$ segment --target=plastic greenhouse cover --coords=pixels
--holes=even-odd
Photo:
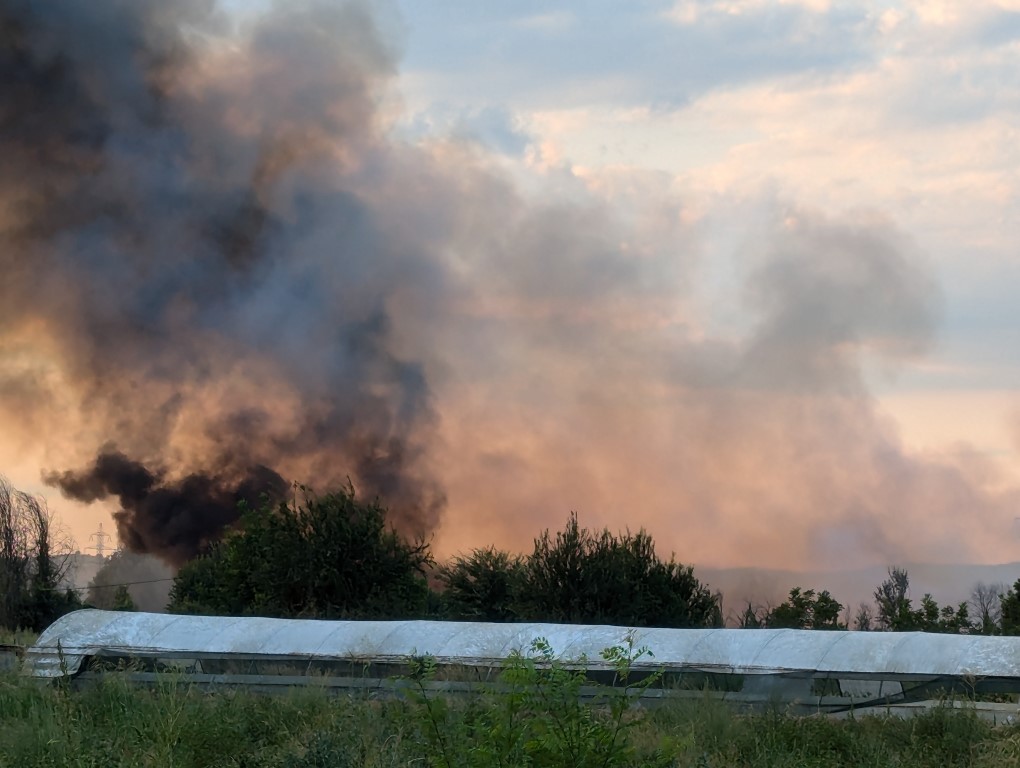
[[[498,665],[515,650],[527,653],[532,640],[545,637],[557,658],[565,662],[585,661],[590,669],[611,666],[601,658],[601,650],[633,641],[633,648],[647,647],[652,653],[638,663],[643,668],[690,669],[739,674],[826,673],[833,676],[957,676],[1020,678],[1020,638],[917,633],[818,631],[783,629],[686,629],[636,628],[590,625],[415,621],[339,621],[201,616],[84,610],[65,615],[48,628],[26,654],[28,673],[41,677],[77,673],[84,658],[93,656],[265,658],[315,660],[353,660],[382,663],[398,661],[412,655],[431,654],[439,664]]]

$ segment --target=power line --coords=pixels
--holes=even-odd
[[[78,591],[86,591],[90,589],[108,588],[126,586],[174,581],[175,577],[168,577],[159,579],[135,581],[113,584],[91,585],[84,587],[67,587],[67,589]]]

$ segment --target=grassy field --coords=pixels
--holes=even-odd
[[[877,718],[837,721],[821,717],[795,718],[777,710],[753,716],[738,716],[711,699],[640,711],[573,705],[558,696],[569,688],[554,680],[544,691],[454,700],[417,698],[382,701],[328,697],[319,690],[300,690],[286,696],[267,697],[237,692],[204,693],[170,679],[153,689],[139,689],[114,679],[83,691],[59,686],[47,687],[13,675],[0,676],[0,765],[22,768],[37,766],[248,766],[334,767],[339,766],[786,766],[1020,766],[1020,726],[991,726],[971,712],[939,708],[915,719]]]

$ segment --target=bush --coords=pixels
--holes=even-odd
[[[666,627],[722,626],[722,619],[718,600],[694,577],[692,567],[679,565],[674,559],[664,562],[656,555],[652,538],[644,531],[616,536],[605,529],[598,535],[580,527],[576,515],[572,514],[564,530],[551,538],[548,529],[535,542],[534,550],[523,566],[516,612],[522,620]]]
[[[521,558],[490,546],[486,549],[477,549],[467,556],[458,556],[450,563],[439,567],[438,580],[444,585],[443,598],[445,613],[449,618],[472,621],[507,622],[517,619],[514,607],[523,569]]]
[[[846,626],[840,623],[839,619],[844,607],[825,590],[817,593],[811,589],[803,591],[799,588],[791,588],[788,600],[775,608],[765,619],[765,624],[771,628],[816,629],[846,629]]]
[[[549,643],[541,637],[532,642],[529,653],[512,652],[499,681],[503,689],[479,695],[468,708],[452,706],[449,700],[428,690],[424,684],[436,674],[435,660],[428,656],[412,659],[412,679],[419,685],[413,699],[419,726],[425,738],[427,764],[447,768],[503,766],[564,766],[587,768],[635,765],[636,749],[629,735],[637,721],[627,716],[642,691],[658,682],[658,674],[632,682],[630,675],[633,663],[650,654],[646,648],[636,648],[631,637],[625,644],[603,650],[602,657],[615,667],[617,687],[592,684],[587,675],[583,658],[577,665],[565,665],[557,660]],[[669,765],[672,761],[663,755],[645,756],[640,765]],[[594,697],[594,703],[582,703],[582,692]]]
[[[385,512],[378,504],[361,502],[350,489],[318,497],[303,489],[304,501],[247,511],[242,518],[242,528],[211,546],[206,553],[182,567],[171,590],[170,610],[180,612],[239,614],[285,617],[362,618],[412,618],[425,614],[429,593],[423,570],[432,560],[426,543],[407,543],[386,525]]]

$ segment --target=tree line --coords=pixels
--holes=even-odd
[[[597,533],[581,527],[573,514],[562,531],[539,535],[530,554],[520,557],[490,546],[437,565],[426,541],[408,542],[386,524],[385,511],[378,503],[359,500],[351,488],[320,497],[302,488],[300,501],[244,510],[241,525],[179,571],[171,591],[169,609],[177,612],[332,618],[435,618],[476,621],[535,621],[618,624],[636,626],[721,626],[720,599],[696,579],[691,567],[658,557],[648,533]]]
[[[180,569],[173,581],[167,609],[179,613],[316,618],[392,619],[424,618],[492,622],[529,621],[669,627],[723,627],[722,596],[697,579],[692,567],[659,556],[649,533],[595,531],[582,527],[573,513],[560,531],[543,530],[528,553],[517,555],[490,545],[437,564],[426,541],[406,541],[389,526],[381,503],[358,498],[351,487],[320,496],[298,486],[291,501],[242,509],[241,524]],[[874,593],[874,606],[862,603],[853,614],[827,591],[796,587],[780,605],[747,606],[727,623],[746,628],[792,628],[822,630],[916,631],[1020,635],[1020,580],[1009,589],[978,584],[970,601],[940,607],[928,593],[914,605],[907,571],[893,567]],[[0,478],[0,626],[41,630],[61,614],[84,605],[75,591],[61,588],[66,562],[53,552],[52,520],[42,501],[16,490]],[[90,586],[84,604],[108,609],[131,610],[135,607],[125,582],[134,556],[122,552],[109,559]]]
[[[305,491],[303,501],[246,511],[240,527],[181,569],[171,590],[170,611],[332,618],[427,618],[495,622],[531,621],[669,627],[723,627],[722,595],[696,579],[692,567],[658,556],[651,536],[644,531],[617,533],[584,529],[572,513],[560,532],[543,531],[535,540],[531,553],[517,555],[490,545],[436,564],[425,542],[408,543],[386,526],[385,511],[379,504],[360,501],[351,489],[319,497]],[[862,603],[854,614],[827,591],[794,587],[784,601],[774,606],[748,606],[729,622],[743,628],[789,628],[823,630],[910,631],[1020,635],[1020,579],[1010,588],[978,584],[970,601],[940,607],[929,593],[913,604],[907,571],[893,567],[874,593],[874,606]]]
[[[957,604],[940,606],[930,593],[925,593],[916,606],[910,595],[909,573],[903,568],[890,567],[886,579],[873,591],[874,605],[861,603],[853,614],[826,591],[803,590],[799,587],[791,589],[787,600],[775,607],[747,605],[736,624],[744,628],[784,628],[871,631],[922,632],[1020,636],[1020,578],[1009,589],[1005,585],[979,583],[974,586],[970,599]]]

